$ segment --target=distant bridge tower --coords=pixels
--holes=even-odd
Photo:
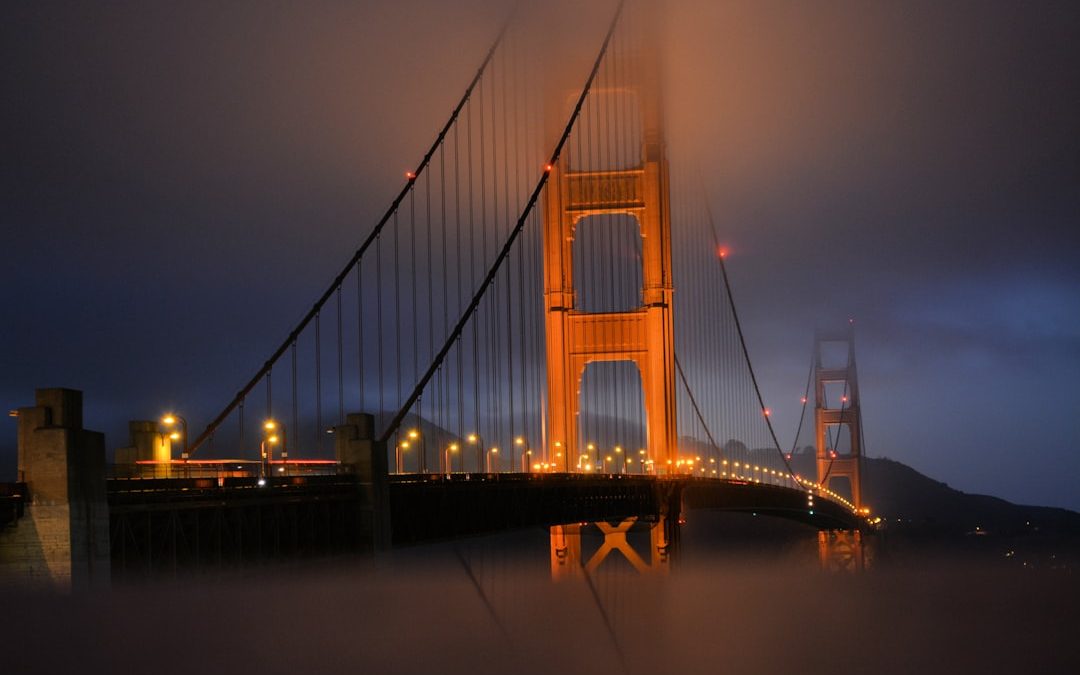
[[[862,448],[861,443],[861,414],[855,357],[853,328],[849,325],[846,331],[829,333],[818,332],[815,337],[814,360],[816,449],[817,482],[826,487],[837,477],[847,478],[850,484],[853,505],[858,509],[862,507],[861,481]],[[823,346],[827,344],[846,345],[846,363],[842,366],[823,366]],[[829,428],[836,427],[835,439],[837,446],[844,426],[849,430],[850,452],[841,456],[835,447],[828,447]],[[841,393],[832,400],[826,400],[826,386],[830,384],[839,384]]]
[[[676,450],[676,420],[668,163],[666,157],[660,94],[660,72],[658,16],[647,16],[638,66],[618,92],[595,87],[589,96],[628,95],[634,98],[641,129],[640,155],[635,166],[582,170],[570,166],[567,152],[552,169],[544,202],[544,253],[546,348],[548,369],[548,421],[549,455],[560,470],[568,470],[578,453],[578,416],[580,409],[580,388],[586,365],[598,361],[633,361],[641,376],[646,417],[646,439],[649,455],[657,467],[664,467]],[[642,241],[642,290],[640,307],[620,312],[587,312],[576,307],[572,253],[576,229],[584,218],[603,214],[629,214],[637,220]],[[549,120],[566,119],[557,106],[564,98],[549,95]]]

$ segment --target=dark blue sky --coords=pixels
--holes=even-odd
[[[961,489],[1080,509],[1080,312],[1080,75],[1075,67],[1080,12],[1073,3],[742,3],[674,3],[669,28],[669,114],[677,146],[694,141],[720,229],[731,247],[730,270],[756,365],[785,444],[793,431],[814,327],[855,318],[868,453],[896,458]],[[226,400],[264,358],[370,228],[461,92],[500,21],[498,3],[412,3],[324,3],[268,7],[261,3],[114,3],[7,3],[0,12],[0,227],[5,319],[0,335],[0,399],[9,409],[30,403],[35,386],[69,386],[86,390],[88,426],[106,430],[110,448],[122,443],[123,422],[177,406],[213,408]],[[14,423],[0,423],[0,463],[13,466]]]

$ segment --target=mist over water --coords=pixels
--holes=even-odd
[[[887,673],[1073,673],[1080,667],[1080,657],[1072,641],[1080,621],[1080,586],[1073,572],[998,564],[973,564],[971,557],[881,557],[863,573],[825,573],[816,565],[816,532],[779,522],[768,534],[750,535],[749,518],[690,514],[679,562],[666,574],[640,575],[616,553],[586,578],[551,581],[548,531],[536,530],[395,551],[380,557],[226,572],[147,583],[118,583],[110,592],[69,597],[8,592],[2,595],[9,619],[0,636],[8,673],[200,672],[317,673]],[[647,551],[647,532],[629,536],[635,551]],[[600,540],[583,535],[583,549],[595,550]]]

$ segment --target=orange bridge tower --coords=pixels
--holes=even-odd
[[[814,361],[817,480],[825,488],[836,478],[846,478],[850,485],[852,501],[856,509],[862,509],[861,480],[861,468],[862,446],[860,405],[854,347],[854,332],[850,325],[846,331],[833,333],[818,332],[815,338]],[[843,365],[833,364],[824,365],[823,348],[827,344],[846,345],[846,357]],[[835,429],[834,445],[838,445],[844,426],[849,432],[849,452],[841,455],[835,447],[829,447],[830,429]],[[826,397],[826,385],[840,385],[833,396]]]
[[[617,91],[603,87],[593,88],[590,97],[629,96],[635,115],[640,115],[640,124],[627,126],[640,132],[639,155],[624,166],[575,169],[566,153],[552,169],[544,204],[544,230],[543,241],[548,399],[548,451],[558,470],[567,471],[578,454],[578,417],[580,409],[580,387],[587,364],[598,361],[633,361],[640,372],[646,418],[646,440],[649,455],[660,469],[676,453],[676,410],[672,299],[671,245],[668,166],[660,94],[660,63],[656,23],[651,21],[640,44],[637,66]],[[588,312],[577,307],[572,255],[576,229],[584,219],[601,214],[625,214],[635,218],[642,241],[642,284],[640,305],[625,312]]]

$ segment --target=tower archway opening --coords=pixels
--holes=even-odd
[[[596,214],[583,218],[576,224],[573,245],[573,274],[575,290],[575,309],[592,313],[623,312],[642,307],[643,272],[642,261],[642,238],[638,221],[632,214]]]

